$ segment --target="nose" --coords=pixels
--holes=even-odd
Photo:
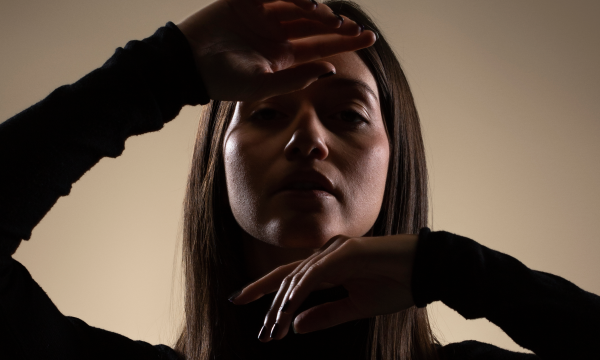
[[[289,161],[309,159],[320,160],[325,160],[330,153],[325,141],[326,131],[313,107],[304,107],[298,114],[292,123],[293,129],[293,133],[284,150],[285,156]]]
[[[319,119],[314,109],[303,109],[297,116],[292,123],[293,129],[293,133],[284,150],[285,155],[287,160],[291,161],[306,160],[312,159],[317,160],[324,160],[328,155],[328,148],[325,141],[326,135],[326,130]]]

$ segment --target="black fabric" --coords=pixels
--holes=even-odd
[[[0,302],[0,359],[177,359],[175,352],[167,345],[153,345],[90,326],[79,319],[63,315],[22,265],[11,257],[21,240],[30,238],[33,229],[61,196],[68,196],[72,184],[102,158],[120,156],[128,137],[158,130],[175,117],[184,105],[208,104],[209,99],[195,68],[190,48],[184,36],[174,24],[169,23],[146,40],[130,42],[103,65],[74,84],[60,87],[43,100],[0,125]],[[420,232],[413,276],[413,293],[416,305],[422,307],[439,299],[468,319],[485,317],[500,327],[520,345],[533,351],[538,355],[513,352],[476,341],[449,344],[438,349],[448,359],[585,359],[598,358],[596,342],[600,337],[600,298],[557,276],[529,269],[514,258],[487,248],[470,239],[446,232],[432,232],[426,227]],[[263,359],[332,359],[365,359],[369,319],[361,319],[318,332],[297,335],[290,332],[284,339],[264,344],[254,340],[253,351]],[[244,333],[256,337],[275,294],[270,294],[244,307]],[[348,296],[344,288],[337,287],[313,292],[298,312],[318,304]]]
[[[249,304],[237,306],[242,308],[240,322],[242,324],[241,335],[244,339],[243,348],[243,353],[239,354],[240,359],[263,359],[267,360],[284,359],[289,360],[326,359],[365,360],[366,356],[369,325],[369,319],[362,319],[345,323],[328,329],[304,334],[294,334],[291,325],[286,336],[280,340],[263,343],[256,339],[263,324],[265,315],[271,306],[276,293],[272,293],[264,296],[260,299]],[[348,296],[348,292],[342,287],[336,287],[312,292],[296,311],[294,316],[316,305],[339,300]],[[236,306],[231,304],[231,308]]]
[[[73,84],[60,87],[43,100],[1,124],[0,139],[0,166],[3,170],[0,215],[0,236],[13,241],[30,238],[32,230],[60,197],[68,195],[72,184],[103,157],[117,157],[123,152],[125,141],[128,137],[158,130],[175,117],[184,105],[206,104],[209,100],[197,73],[187,41],[174,24],[170,23],[157,31],[153,36],[142,41],[131,41],[123,49],[119,48],[113,56],[100,68],[92,72]]]
[[[467,319],[485,318],[498,326],[519,345],[532,351],[543,359],[575,359],[598,358],[600,354],[594,345],[600,337],[600,296],[585,291],[563,278],[547,273],[530,269],[513,257],[488,248],[470,239],[444,231],[432,232],[427,227],[420,230],[413,273],[412,286],[413,296],[416,306],[423,307],[438,299]],[[459,346],[455,346],[453,351],[464,352]]]

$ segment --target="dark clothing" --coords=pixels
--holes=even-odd
[[[11,256],[22,239],[28,240],[33,229],[59,198],[69,194],[71,186],[103,157],[118,157],[128,137],[158,130],[174,118],[185,105],[207,104],[209,100],[202,83],[196,72],[190,48],[184,36],[174,24],[169,23],[144,41],[133,41],[118,50],[104,65],[73,84],[60,87],[43,100],[0,125],[0,349],[1,359],[176,359],[175,351],[164,345],[153,345],[90,326],[79,319],[62,315],[25,268]],[[468,319],[484,317],[500,327],[520,345],[533,351],[537,355],[511,352],[488,344],[472,341],[450,344],[439,349],[449,359],[585,359],[600,358],[598,347],[594,345],[600,338],[600,298],[557,276],[529,269],[514,258],[487,248],[472,240],[446,232],[431,232],[425,227],[420,233],[413,275],[413,292],[415,302],[419,308],[439,299]],[[300,335],[290,333],[284,339],[263,344],[266,352],[288,354],[292,343],[294,352],[313,351],[319,353],[319,341],[341,344],[335,358],[365,358],[362,350],[367,337],[367,318],[317,332]],[[274,295],[270,294],[247,306],[248,312],[260,325]],[[344,296],[344,288],[339,287],[312,293],[303,306]]]

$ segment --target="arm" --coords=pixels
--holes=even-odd
[[[148,39],[131,42],[121,49],[103,66],[74,84],[59,88],[42,101],[0,125],[0,167],[3,171],[0,181],[0,329],[1,357],[31,359],[49,358],[72,359],[88,358],[167,359],[175,358],[174,352],[161,345],[153,347],[143,342],[135,342],[117,334],[88,326],[79,319],[63,316],[22,265],[11,257],[21,240],[30,238],[32,230],[60,197],[68,194],[72,184],[103,157],[117,157],[123,152],[125,140],[130,136],[158,130],[177,115],[183,105],[207,104],[210,99],[239,101],[265,98],[305,87],[333,69],[332,63],[311,61],[369,46],[374,42],[375,36],[371,31],[360,32],[358,25],[349,23],[340,26],[338,17],[324,5],[306,16],[323,25],[315,32],[312,26],[302,21],[306,15],[298,12],[299,27],[293,21],[282,24],[270,14],[281,12],[281,3],[269,5],[272,11],[268,14],[261,12],[249,17],[247,7],[259,6],[254,2],[238,1],[234,14],[229,5],[232,0],[216,2],[198,12],[177,27],[170,23]],[[289,46],[290,36],[302,37],[301,46]],[[200,67],[204,71],[202,84],[196,72]],[[314,8],[311,2],[296,0],[300,4]],[[264,34],[272,48],[264,46]],[[339,34],[323,40],[321,35]],[[251,44],[260,44],[260,49],[253,49]],[[316,52],[323,46],[327,51]],[[284,31],[289,27],[296,31]]]
[[[32,230],[57,201],[59,197],[68,195],[72,184],[103,157],[117,157],[122,153],[126,139],[131,136],[158,130],[175,117],[184,105],[206,104],[209,100],[196,72],[190,48],[185,38],[174,24],[170,23],[145,40],[129,42],[124,49],[119,48],[116,52],[104,65],[73,84],[60,87],[43,100],[0,125],[0,167],[3,171],[0,189],[0,239],[2,254],[12,254],[20,239],[29,240]]]
[[[419,308],[439,299],[467,319],[486,318],[501,328],[519,345],[532,351],[542,359],[587,359],[597,357],[597,351],[594,345],[600,336],[600,297],[585,291],[563,278],[544,272],[532,270],[511,256],[490,249],[470,239],[446,232],[431,232],[427,227],[420,231],[413,273],[412,288],[415,303]]]
[[[191,51],[186,39],[174,24],[168,23],[151,37],[141,41],[133,41],[121,48],[102,66],[74,84],[61,87],[37,104],[8,120],[0,125],[0,166],[3,170],[0,189],[0,326],[1,358],[20,359],[80,359],[84,358],[175,359],[175,353],[163,345],[153,346],[141,341],[133,341],[118,334],[89,326],[81,320],[63,315],[22,265],[10,257],[22,239],[29,239],[33,228],[51,208],[60,196],[68,195],[72,184],[103,157],[116,157],[122,153],[126,139],[131,136],[161,129],[163,124],[173,119],[184,105],[206,104],[209,100],[197,75]]]
[[[104,156],[115,157],[121,154],[127,137],[157,130],[176,116],[184,105],[208,104],[209,99],[228,101],[247,101],[263,99],[305,88],[336,68],[330,63],[319,60],[341,53],[368,47],[375,42],[375,34],[370,30],[361,31],[357,24],[348,22],[341,24],[339,18],[325,5],[316,8],[309,0],[293,0],[264,4],[242,0],[219,0],[193,14],[177,26],[171,23],[148,39],[130,42],[103,65],[74,84],[58,88],[45,99],[0,125],[0,166],[7,175],[0,179],[0,247],[0,253],[12,253],[21,239],[29,239],[33,228],[60,197],[69,194],[71,185]],[[285,2],[304,8],[304,12],[295,11],[292,19]],[[278,21],[278,17],[285,17],[286,21]],[[203,75],[200,83],[198,73]]]

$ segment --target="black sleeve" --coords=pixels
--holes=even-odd
[[[47,98],[0,124],[0,167],[2,171],[0,191],[0,240],[4,240],[3,249],[11,248],[6,242],[30,238],[32,230],[60,197],[68,195],[72,184],[103,157],[117,157],[122,153],[126,139],[131,136],[159,130],[177,115],[184,105],[206,104],[209,100],[196,71],[190,47],[184,36],[173,23],[169,23],[152,36],[141,41],[131,41],[123,48],[119,48],[105,64],[73,84],[60,87],[51,93]]]
[[[485,318],[498,326],[519,345],[532,351],[536,355],[516,353],[511,357],[510,352],[493,346],[473,341],[446,345],[443,350],[446,354],[459,353],[465,358],[478,358],[474,353],[488,353],[484,358],[513,358],[570,359],[574,360],[598,358],[600,354],[597,344],[600,337],[600,296],[583,290],[572,283],[558,276],[530,269],[513,257],[488,248],[470,239],[443,231],[431,232],[429,228],[422,228],[419,236],[412,281],[413,298],[417,307],[423,307],[434,301],[441,301],[467,319]]]
[[[23,266],[11,257],[21,240],[28,240],[33,229],[61,196],[68,195],[73,184],[103,157],[117,157],[123,152],[125,141],[128,137],[158,130],[167,122],[176,117],[184,105],[208,104],[209,99],[195,68],[192,53],[186,38],[173,23],[169,22],[152,36],[141,41],[131,41],[123,48],[119,48],[105,64],[73,84],[60,87],[40,102],[0,124],[0,293],[0,359],[176,359],[174,351],[163,345],[153,346],[141,341],[134,341],[114,333],[89,326],[79,319],[63,316]]]

